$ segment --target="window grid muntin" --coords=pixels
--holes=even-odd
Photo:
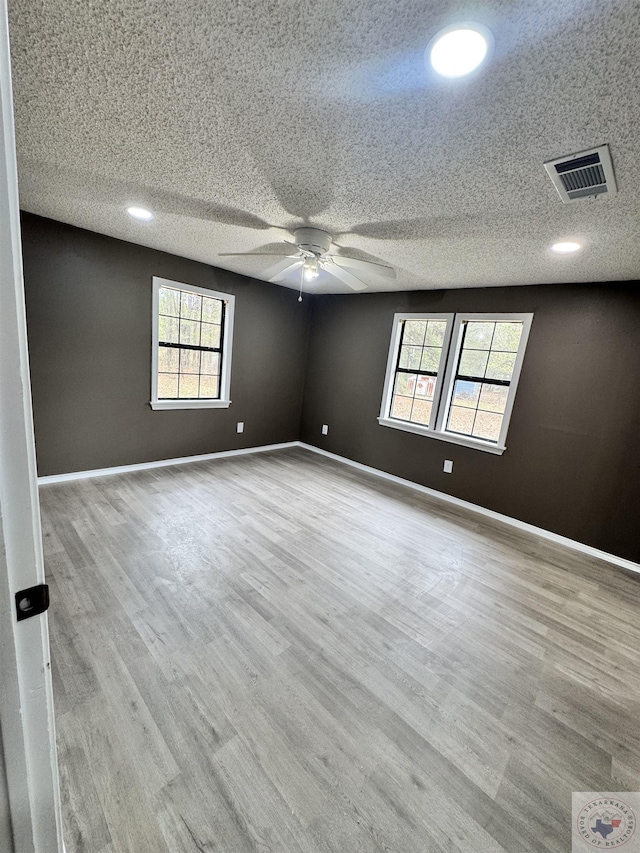
[[[158,292],[158,318],[178,319],[178,338],[181,338],[181,328],[182,320],[199,323],[199,340],[201,340],[203,322],[205,325],[219,326],[219,347],[214,347],[158,340],[158,347],[163,347],[202,352],[214,352],[219,354],[217,374],[201,373],[182,373],[180,360],[177,373],[157,370],[158,386],[158,401],[221,400],[222,383],[221,378],[224,344],[224,338],[226,311],[226,302],[218,297],[195,294],[191,291],[161,285]],[[178,396],[180,393],[181,377],[192,377],[198,375],[198,396],[192,397],[162,397],[159,392],[160,380],[161,376],[175,376],[177,380]],[[161,290],[173,290],[179,294],[179,315],[165,314],[160,310]],[[192,318],[182,317],[183,295],[199,295],[200,303],[200,316],[197,321]],[[209,323],[202,319],[203,302],[204,298],[221,303],[220,323]],[[213,396],[199,397],[202,377],[203,377],[208,378],[215,377],[217,381],[217,394]],[[203,363],[200,358],[200,369]],[[160,332],[158,322],[158,337]]]
[[[407,322],[424,322],[420,320],[413,320],[405,319],[401,320],[401,329],[399,342],[397,348],[389,405],[389,417],[402,422],[428,427],[433,423],[437,410],[436,390],[439,371],[405,368],[400,366],[400,361],[402,357],[403,346],[410,346],[421,350],[421,364],[425,350],[439,349],[439,368],[442,361],[442,354],[447,335],[446,326],[443,335],[443,345],[439,347],[426,344],[429,331],[429,323],[447,323],[439,318],[424,317],[425,332],[422,344],[404,344]],[[415,377],[415,383],[412,397],[395,393],[399,374],[411,375]],[[418,380],[419,376],[427,376],[435,380],[431,389],[431,398],[426,396],[422,397],[417,395]],[[431,403],[427,422],[412,419],[416,401],[420,403]],[[397,397],[411,402],[409,418],[404,418],[394,413]]]
[[[451,382],[450,398],[445,418],[445,432],[471,439],[485,441],[498,445],[503,424],[508,405],[508,397],[505,401],[505,409],[502,413],[480,408],[479,405],[483,390],[486,385],[510,388],[513,380],[513,373],[522,341],[522,335],[525,327],[523,321],[509,320],[464,320],[461,340],[457,356],[456,367]],[[482,350],[471,347],[466,351],[487,352],[487,365],[485,365],[485,376],[481,377],[460,373],[460,366],[465,348],[465,341],[468,329],[474,323],[492,323],[494,327],[488,349]],[[515,355],[514,366],[510,380],[502,380],[485,377],[490,355],[495,352]],[[495,350],[491,347],[500,324],[511,325],[521,325],[517,350]],[[476,407],[469,406],[463,407],[454,405],[457,385],[458,381],[479,384],[478,403]],[[501,419],[498,435],[495,439],[477,435],[474,431],[479,413],[497,416]],[[469,433],[450,428],[453,408],[474,412],[473,422]]]

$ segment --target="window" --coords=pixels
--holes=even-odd
[[[437,410],[436,400],[440,376],[443,372],[443,362],[446,356],[450,335],[450,315],[405,315],[394,324],[396,340],[392,342],[391,353],[393,364],[393,387],[388,412],[390,418],[427,427],[434,423]]]
[[[379,422],[384,425],[498,453],[504,452],[506,435],[533,314],[487,315],[397,314],[394,320],[381,412]]]
[[[229,397],[234,296],[154,277],[153,282],[153,339],[152,362],[152,393],[151,406],[155,409],[175,409],[229,407]]]

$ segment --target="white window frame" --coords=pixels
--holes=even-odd
[[[212,408],[228,408],[231,404],[230,387],[235,299],[233,295],[153,276],[152,314],[152,357],[151,408],[155,410],[197,409]],[[222,341],[223,341],[220,378],[220,399],[202,399],[168,400],[158,399],[158,357],[159,335],[159,293],[161,286],[194,293],[199,295],[224,301],[225,306]]]
[[[412,432],[431,434],[434,428],[437,409],[435,402],[440,398],[450,340],[454,314],[448,313],[397,313],[394,317],[391,340],[387,364],[385,383],[380,416],[378,419],[381,424]],[[390,417],[396,366],[401,335],[401,322],[414,320],[430,320],[443,321],[447,323],[434,391],[434,402],[429,427],[398,420]]]
[[[394,315],[380,415],[378,421],[381,425],[484,451],[501,456],[506,449],[506,439],[533,317],[533,313],[477,313],[439,314],[423,312],[419,314],[398,313]],[[446,431],[446,420],[451,401],[463,335],[463,324],[470,321],[485,322],[523,322],[523,328],[509,389],[500,435],[497,443]],[[434,393],[434,402],[429,425],[416,424],[391,417],[390,413],[400,339],[401,322],[409,320],[447,320],[447,326]]]

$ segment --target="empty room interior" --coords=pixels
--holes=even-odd
[[[22,264],[37,488],[33,490],[46,588],[38,613],[17,613],[16,644],[38,620],[45,633],[43,677],[52,687],[56,745],[51,773],[58,840],[20,846],[12,753],[5,737],[10,853],[62,853],[102,853],[556,853],[605,848],[640,850],[634,821],[640,798],[640,361],[640,5],[626,0],[489,0],[485,2],[329,0],[146,0],[8,0],[7,16],[20,216],[15,232]],[[29,775],[31,808],[39,799]]]

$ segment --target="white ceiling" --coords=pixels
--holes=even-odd
[[[306,223],[332,232],[343,253],[390,264],[397,269],[397,282],[370,279],[370,290],[430,288],[640,279],[640,3],[635,0],[302,0],[45,0],[12,0],[10,10],[21,201],[27,211],[260,278],[271,260],[219,258],[219,252],[276,251],[295,227]],[[436,31],[455,21],[476,21],[490,27],[496,40],[492,59],[469,79],[445,80],[425,71],[423,50]],[[543,161],[605,143],[610,145],[619,188],[618,196],[563,205],[543,167]],[[578,256],[554,257],[547,247],[558,239],[578,239],[586,246]],[[152,224],[135,223],[124,213],[127,203],[147,204],[157,215]],[[323,274],[309,290],[347,292],[343,285]]]

